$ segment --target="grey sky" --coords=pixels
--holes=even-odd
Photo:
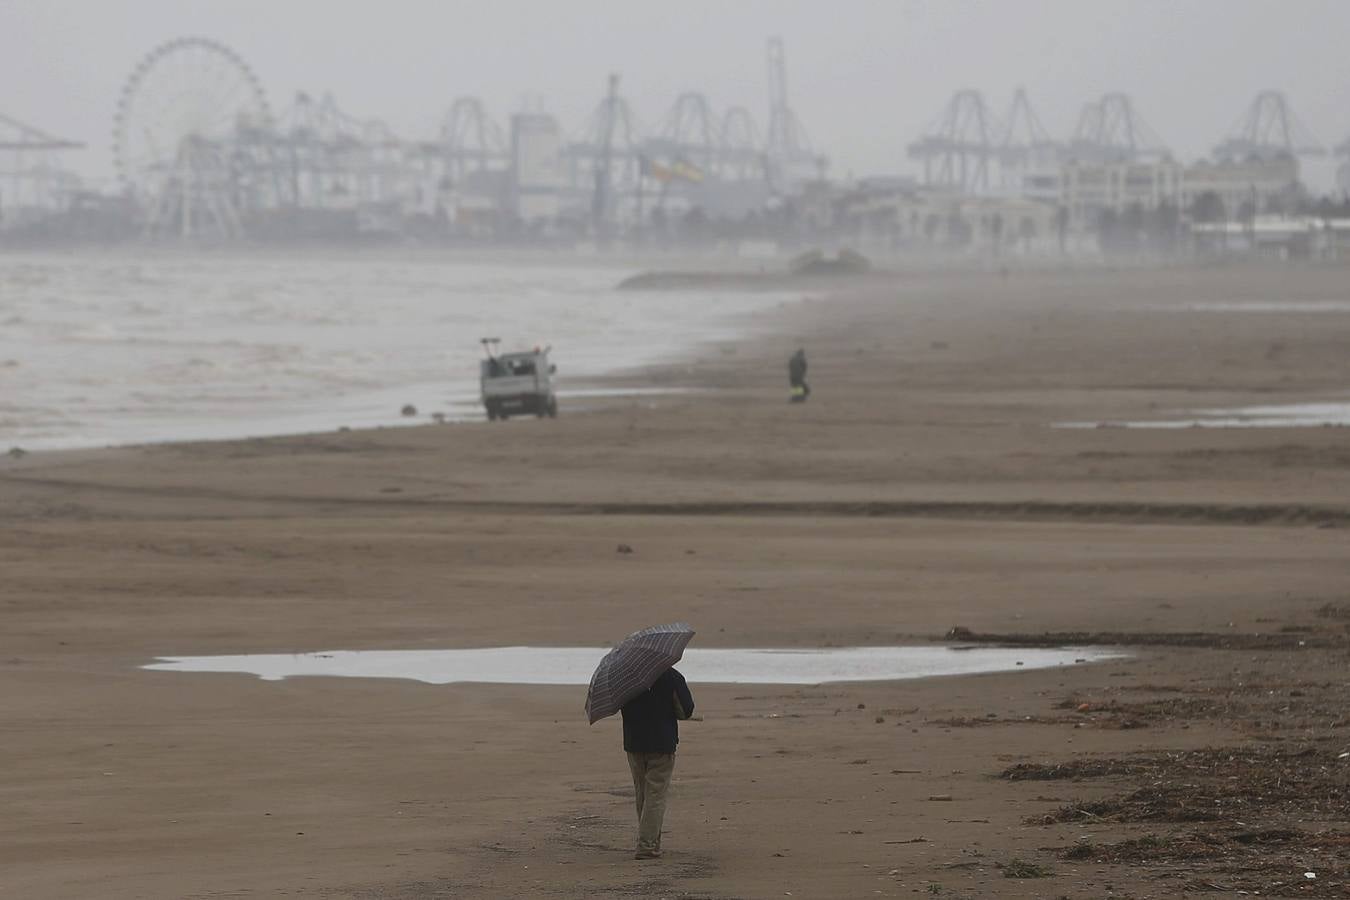
[[[119,90],[137,60],[163,40],[186,34],[209,35],[231,46],[253,65],[277,111],[286,107],[297,90],[335,93],[341,106],[356,115],[383,117],[401,136],[430,137],[450,100],[461,94],[481,95],[500,121],[528,94],[539,94],[569,132],[578,130],[601,94],[608,71],[621,72],[624,91],[647,124],[657,124],[680,91],[704,90],[718,109],[737,103],[750,107],[763,128],[766,99],[765,40],[777,34],[786,42],[791,100],[816,145],[830,153],[834,175],[912,172],[904,147],[933,120],[955,88],[979,87],[1000,111],[1018,84],[1026,86],[1045,126],[1057,137],[1070,132],[1082,103],[1109,90],[1129,91],[1154,129],[1183,157],[1199,156],[1222,137],[1258,89],[1286,90],[1303,122],[1324,144],[1335,144],[1350,136],[1350,55],[1343,50],[1350,20],[1348,0],[722,0],[502,0],[475,2],[441,0],[0,0],[0,111],[91,145],[74,162],[86,174],[108,172],[111,123]]]

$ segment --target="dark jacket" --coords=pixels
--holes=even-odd
[[[690,717],[694,709],[694,702],[684,677],[672,667],[661,675],[653,686],[624,705],[622,709],[624,750],[633,753],[674,753],[679,740],[677,719]]]
[[[789,361],[788,367],[790,383],[794,386],[802,384],[804,382],[807,370],[807,363],[805,355],[802,350],[798,350],[792,356]]]

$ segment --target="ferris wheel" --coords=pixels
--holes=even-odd
[[[120,95],[114,126],[114,156],[119,180],[132,195],[149,207],[167,206],[166,189],[180,194],[174,201],[188,215],[181,200],[201,201],[202,187],[213,179],[212,170],[224,167],[230,142],[245,129],[269,127],[270,109],[258,78],[239,55],[221,43],[202,37],[185,37],[166,42],[153,49],[135,66]],[[192,199],[182,194],[191,188]]]

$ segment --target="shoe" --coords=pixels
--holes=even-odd
[[[661,858],[662,854],[661,850],[657,849],[653,850],[645,849],[639,849],[635,854],[634,858],[638,860],[657,859]]]

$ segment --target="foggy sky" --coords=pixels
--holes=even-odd
[[[1345,0],[611,0],[347,0],[0,0],[0,111],[90,147],[71,156],[73,166],[88,176],[110,173],[112,120],[119,91],[135,63],[159,42],[187,34],[220,39],[247,59],[265,87],[274,113],[288,108],[296,91],[333,92],[344,111],[382,118],[403,138],[431,138],[451,100],[462,94],[480,95],[502,124],[527,95],[539,95],[568,135],[578,132],[602,94],[608,72],[621,73],[623,90],[646,125],[657,126],[680,91],[703,90],[718,110],[737,104],[749,106],[762,130],[767,118],[765,42],[772,35],[785,39],[790,99],[816,146],[829,153],[834,177],[917,171],[904,148],[933,121],[956,88],[979,88],[1001,114],[1018,84],[1026,87],[1043,123],[1054,137],[1067,137],[1084,102],[1114,89],[1131,93],[1144,117],[1183,160],[1203,155],[1233,126],[1257,90],[1284,89],[1307,128],[1327,146],[1350,138],[1350,3]],[[1307,173],[1318,183],[1327,163]]]

